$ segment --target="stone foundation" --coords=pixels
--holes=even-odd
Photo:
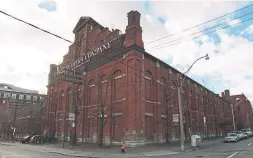
[[[127,147],[133,147],[142,146],[146,144],[147,144],[146,139],[144,135],[143,131],[130,130],[128,131],[124,131],[124,138],[123,138]]]

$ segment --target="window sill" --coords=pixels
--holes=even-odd
[[[111,104],[119,103],[124,101],[125,99],[126,98],[122,98],[121,100],[112,101]]]

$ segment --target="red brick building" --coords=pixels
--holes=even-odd
[[[25,135],[29,133],[28,131],[32,132],[35,132],[36,128],[33,128],[34,131],[29,130],[32,125],[32,124],[25,126],[24,127],[21,120],[23,120],[29,116],[31,116],[31,113],[35,113],[39,111],[40,111],[41,104],[44,103],[46,96],[42,94],[39,94],[38,91],[25,89],[23,88],[17,87],[13,85],[4,83],[0,83],[0,135],[6,136],[4,137],[7,138],[11,138],[8,136],[10,136],[12,132],[11,127],[15,126],[16,128],[15,133],[18,135]]]
[[[244,94],[242,93],[243,94],[234,95],[230,96],[231,104],[232,102],[234,106],[233,106],[235,118],[235,126],[237,130],[245,129],[248,128],[253,129],[253,117],[252,106],[250,102]],[[229,91],[227,91],[227,92],[229,96]]]
[[[68,52],[63,58],[63,62],[59,65],[51,65],[50,68],[48,90],[48,105],[46,115],[47,120],[45,131],[50,134],[55,135],[59,138],[69,138],[71,132],[76,134],[80,141],[89,142],[98,142],[102,130],[105,141],[111,143],[115,143],[123,139],[129,144],[135,145],[151,142],[163,142],[168,139],[173,140],[180,138],[179,126],[177,117],[178,113],[178,103],[177,92],[175,84],[177,77],[183,78],[181,73],[177,70],[146,52],[145,51],[142,39],[142,28],[140,24],[140,13],[136,11],[132,11],[128,13],[128,21],[124,35],[118,30],[110,30],[102,26],[90,17],[81,17],[74,29],[75,39],[75,43],[70,46]],[[231,107],[229,102],[218,95],[209,90],[190,78],[186,77],[181,94],[183,99],[184,109],[184,119],[185,133],[187,138],[191,134],[198,134],[204,137],[213,137],[233,128]],[[76,107],[76,131],[70,127],[73,124],[68,119],[72,107]],[[101,131],[101,115],[100,110],[102,106],[105,111],[104,127]],[[78,77],[77,82],[66,82],[66,77],[70,79],[73,74]]]

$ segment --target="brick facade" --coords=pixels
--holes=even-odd
[[[234,95],[230,96],[229,93],[229,91],[227,91],[227,95],[229,95],[231,101],[235,106],[234,105],[235,121],[235,125],[237,130],[245,129],[248,128],[253,129],[253,116],[252,107],[250,102],[244,94]]]
[[[178,123],[173,122],[173,115],[178,114],[178,101],[175,83],[180,72],[160,60],[145,52],[144,45],[142,39],[142,28],[140,25],[140,14],[136,11],[132,11],[128,13],[128,23],[125,34],[121,34],[119,30],[110,30],[100,25],[91,18],[87,17],[81,17],[73,32],[75,33],[75,43],[69,47],[69,51],[64,57],[62,64],[50,66],[48,93],[48,105],[45,117],[47,118],[46,131],[60,138],[63,136],[67,139],[74,130],[70,126],[72,122],[67,120],[71,105],[76,105],[76,134],[79,139],[85,142],[97,142],[99,138],[101,124],[99,110],[104,104],[105,112],[105,122],[103,130],[103,138],[110,143],[115,143],[123,139],[129,144],[135,145],[153,142],[163,142],[167,139],[174,140],[180,138],[180,132]],[[184,117],[184,122],[186,138],[191,134],[198,134],[204,137],[213,137],[221,134],[228,130],[232,130],[232,116],[231,107],[228,101],[204,87],[190,78],[186,77],[181,94],[183,99]],[[82,70],[81,83],[77,84],[63,81],[55,75],[57,71],[71,63],[92,50],[98,50],[97,48],[111,40],[110,48],[86,60],[82,66],[78,67],[75,71]],[[204,116],[206,120],[204,124]]]
[[[36,91],[19,88],[9,84],[5,84],[1,83],[0,86],[0,135],[8,139],[13,131],[11,127],[15,126],[16,130],[15,129],[15,134],[20,135],[25,135],[34,132],[38,129],[34,126],[35,127],[31,129],[31,125],[33,125],[31,122],[28,126],[26,123],[28,119],[34,121],[34,116],[32,119],[33,114],[41,110],[40,109],[41,105],[44,104],[44,100],[46,96],[42,94],[40,94]]]

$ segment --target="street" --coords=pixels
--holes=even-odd
[[[221,143],[214,146],[209,147],[205,149],[200,149],[195,151],[178,154],[169,156],[171,158],[252,158],[253,156],[253,138],[245,140],[244,140],[237,143]],[[168,158],[168,156],[161,156],[158,158]]]
[[[72,157],[60,155],[58,154],[54,154],[46,152],[35,150],[28,148],[23,148],[16,146],[10,146],[0,145],[0,158],[46,158],[70,158]]]
[[[241,141],[237,143],[223,143],[218,141],[214,141],[211,146],[205,145],[199,148],[194,151],[190,150],[183,152],[175,152],[172,155],[173,152],[167,152],[167,156],[158,156],[161,154],[166,154],[159,152],[159,150],[150,152],[145,154],[141,154],[141,150],[138,155],[138,153],[132,154],[128,152],[124,154],[114,153],[108,149],[108,154],[104,154],[98,155],[99,151],[95,152],[90,150],[86,152],[82,151],[76,151],[64,149],[50,148],[46,148],[42,146],[24,145],[18,145],[20,144],[12,145],[10,142],[10,145],[6,145],[0,144],[0,158],[24,158],[22,157],[29,158],[42,158],[46,157],[53,158],[62,158],[85,157],[90,157],[87,154],[87,152],[97,153],[97,155],[92,155],[96,157],[114,157],[121,158],[132,157],[145,158],[143,157],[158,158],[197,158],[201,157],[206,158],[253,158],[253,138]],[[72,156],[64,156],[64,153],[68,153]],[[168,147],[168,151],[169,150],[173,149]],[[142,150],[137,148],[135,149]]]

